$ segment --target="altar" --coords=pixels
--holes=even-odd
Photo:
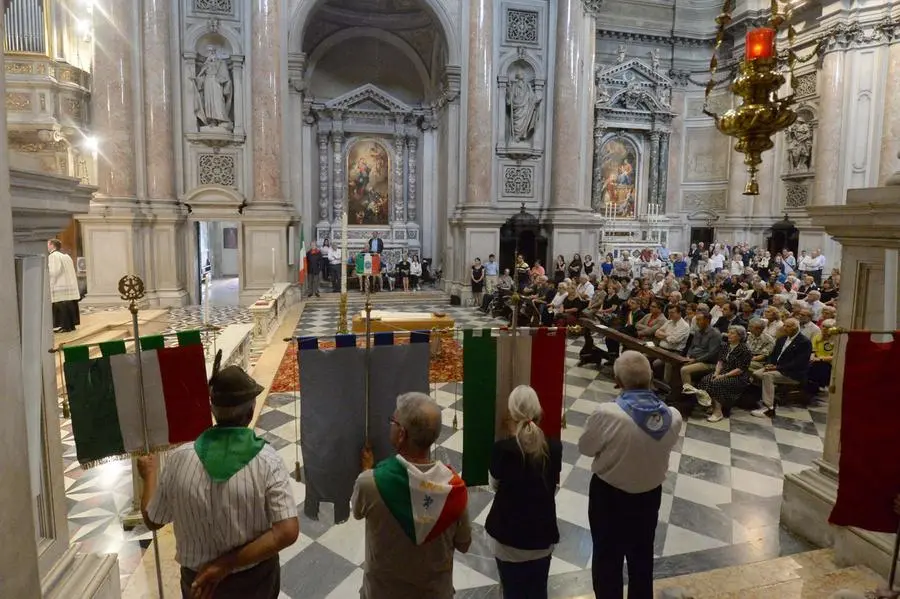
[[[456,326],[454,319],[441,312],[412,312],[384,311],[372,310],[371,315],[370,331],[375,332],[420,331],[429,331],[433,329],[451,329]],[[366,315],[364,310],[352,316],[352,329],[354,333],[366,333]]]

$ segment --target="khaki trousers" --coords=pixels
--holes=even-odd
[[[790,383],[797,382],[775,370],[766,371],[762,370],[757,370],[751,374],[760,381],[762,390],[762,400],[765,408],[774,408],[775,385],[779,383]]]
[[[695,375],[699,378],[715,369],[715,366],[711,364],[700,362],[699,362],[683,366],[680,370],[683,384],[691,385],[695,385],[693,378]]]

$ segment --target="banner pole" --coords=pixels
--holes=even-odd
[[[129,310],[131,314],[133,333],[136,345],[136,358],[138,378],[138,395],[144,443],[144,452],[149,455],[151,451],[146,411],[146,405],[144,389],[143,360],[140,338],[139,323],[137,302],[145,296],[145,287],[143,281],[136,275],[126,275],[119,280],[118,289],[122,299],[129,302]],[[164,593],[161,569],[161,563],[157,532],[153,530],[151,534],[154,548],[157,584],[160,599],[164,599]],[[131,475],[134,477],[134,470]]]
[[[374,467],[374,457],[371,443],[369,435],[371,374],[371,288],[375,281],[370,281],[367,274],[363,273],[360,279],[365,282],[366,291],[365,312],[365,380],[365,442],[361,457],[362,467],[365,471]]]

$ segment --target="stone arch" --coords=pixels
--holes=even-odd
[[[227,220],[239,220],[240,216],[239,209],[246,205],[246,197],[235,188],[212,184],[198,186],[187,192],[182,199],[182,203],[189,205],[191,209],[191,216],[195,219],[206,219],[215,218]]]
[[[526,53],[521,55],[517,54],[510,54],[504,57],[499,64],[498,73],[505,75],[509,75],[511,68],[518,63],[525,64],[532,70],[532,76],[539,80],[538,74],[545,72],[542,61]]]
[[[199,42],[207,35],[214,34],[224,39],[229,45],[230,54],[244,56],[243,46],[240,40],[240,36],[227,25],[221,25],[215,31],[209,27],[207,23],[200,23],[188,28],[184,37],[184,47],[187,52],[192,52],[196,53]]]
[[[452,17],[441,0],[419,0],[424,6],[435,18],[440,26],[440,31],[447,54],[447,65],[458,65],[462,64],[461,48]],[[301,2],[294,11],[290,18],[290,22],[288,34],[288,54],[301,54],[303,50],[303,37],[311,16],[323,1],[321,0],[315,1]]]
[[[310,80],[320,60],[339,44],[352,38],[367,37],[380,40],[396,48],[408,58],[413,65],[422,83],[423,89],[428,89],[432,83],[428,73],[428,69],[418,54],[405,40],[390,32],[380,29],[364,27],[357,27],[340,30],[319,43],[308,60],[309,65],[306,72],[306,79]]]

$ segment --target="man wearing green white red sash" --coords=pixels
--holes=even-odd
[[[255,399],[264,389],[240,368],[233,365],[219,371],[221,356],[219,351],[210,382],[210,398],[217,425],[207,430],[194,442],[180,446],[168,454],[163,472],[159,475],[155,456],[141,457],[137,465],[144,483],[141,507],[145,523],[153,531],[173,521],[176,544],[176,559],[181,566],[181,586],[183,599],[277,599],[280,591],[279,551],[293,544],[299,535],[296,502],[292,493],[287,470],[280,456],[248,427],[253,417]]]
[[[390,439],[398,454],[379,463],[374,470],[365,471],[357,478],[352,499],[353,514],[356,519],[366,519],[365,570],[360,599],[453,599],[452,575],[454,551],[467,552],[471,542],[471,530],[467,507],[467,490],[461,478],[451,468],[431,458],[431,447],[441,431],[440,407],[426,394],[411,392],[398,396],[396,410],[390,420]]]

